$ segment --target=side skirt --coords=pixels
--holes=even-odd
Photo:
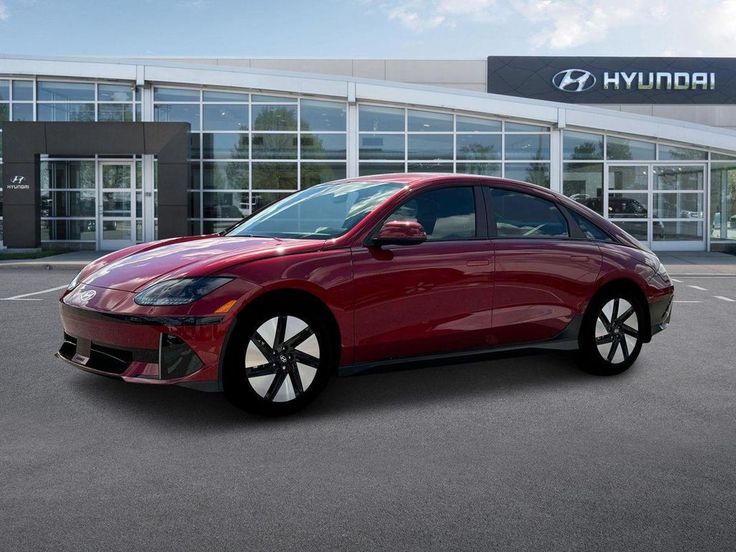
[[[535,342],[520,343],[488,348],[418,356],[414,357],[405,357],[340,366],[338,370],[338,376],[344,377],[386,371],[399,366],[410,365],[438,364],[445,361],[468,362],[481,360],[488,357],[515,352],[525,352],[550,350],[559,351],[573,351],[579,349],[578,337],[582,320],[582,314],[574,318],[562,332],[552,339]]]

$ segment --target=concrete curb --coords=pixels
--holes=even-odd
[[[0,269],[38,269],[51,270],[55,269],[66,270],[80,270],[86,266],[89,262],[66,261],[62,262],[25,261],[13,262],[15,261],[5,261],[0,263]]]

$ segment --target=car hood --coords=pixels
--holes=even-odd
[[[105,258],[100,259],[99,266],[91,265],[80,280],[86,284],[106,288],[134,292],[159,279],[202,276],[218,273],[234,265],[270,257],[319,250],[323,245],[325,240],[288,240],[269,238],[260,238],[209,236],[150,244],[143,249],[131,248],[131,253],[123,256],[118,252],[111,254],[112,262],[105,262]]]

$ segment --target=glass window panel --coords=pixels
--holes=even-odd
[[[572,160],[603,160],[603,136],[596,134],[566,131],[565,130],[563,138],[563,159]]]
[[[301,159],[346,159],[346,134],[309,134],[302,134],[300,139],[301,143]]]
[[[12,80],[12,92],[14,101],[33,101],[33,81],[16,80]]]
[[[427,235],[427,241],[455,241],[472,239],[476,237],[476,220],[474,195],[472,187],[452,187],[420,193],[399,207],[388,217],[387,221],[406,221],[417,222],[422,225]]]
[[[677,221],[661,222],[655,221],[653,228],[653,241],[703,241],[703,221],[690,222],[688,221]]]
[[[535,196],[501,188],[484,188],[484,194],[490,194],[490,206],[496,226],[496,236],[503,238],[536,238],[567,237],[569,233],[567,223],[563,215],[553,202],[542,199]]]
[[[655,190],[702,190],[704,185],[704,170],[702,166],[686,166],[655,166],[653,169],[654,179],[653,186]]]
[[[453,159],[453,139],[452,135],[410,134],[408,137],[408,159],[425,159],[429,160],[438,159]]]
[[[95,165],[95,161],[41,161],[40,168],[41,189],[95,189],[96,185]]]
[[[311,163],[303,162],[301,165],[301,190],[317,184],[346,178],[346,163]]]
[[[96,241],[96,224],[94,219],[86,220],[65,220],[46,220],[42,221],[42,240],[49,241]]]
[[[609,183],[608,181],[609,190],[648,190],[648,166],[642,165],[640,166],[609,166]]]
[[[608,136],[606,140],[606,154],[608,159],[613,160],[654,160],[656,156],[656,151],[655,143],[634,140],[612,136]]]
[[[95,198],[96,194],[94,190],[76,191],[52,191],[44,190],[41,194],[41,206],[40,208],[42,217],[94,217],[96,213],[95,205],[97,203]]]
[[[247,190],[249,187],[249,171],[247,162],[204,162],[202,167],[203,173],[203,185],[204,189],[218,189]]]
[[[12,119],[15,121],[33,121],[33,103],[12,103]]]
[[[206,103],[207,101],[226,102],[248,102],[248,94],[244,93],[230,92],[214,90],[205,90],[203,93],[203,99]]]
[[[285,96],[264,95],[252,95],[252,102],[270,103],[296,103],[298,98]]]
[[[648,193],[643,193],[629,192],[619,193],[609,192],[608,203],[608,218],[647,218],[648,212]]]
[[[202,150],[203,158],[208,159],[248,159],[248,134],[220,133],[204,133],[202,136]]]
[[[565,163],[563,173],[563,193],[567,196],[576,201],[603,215],[603,163],[591,163],[581,164]]]
[[[653,194],[653,216],[656,218],[682,218],[703,219],[703,194],[698,192],[690,193],[672,193],[658,192]]]
[[[550,157],[550,135],[507,135],[505,138],[506,160],[548,160]]]
[[[512,122],[506,122],[505,127],[506,132],[544,132],[549,131],[549,127],[529,124],[516,123]]]
[[[94,83],[65,82],[57,81],[38,81],[38,100],[43,101],[47,100],[52,101],[95,101]]]
[[[133,121],[133,115],[132,104],[98,104],[98,121],[107,121],[128,122]]]
[[[301,131],[346,131],[346,104],[342,103],[310,100],[302,100],[300,113],[301,119]]]
[[[611,221],[620,228],[638,240],[643,241],[648,241],[648,223],[646,222]]]
[[[196,133],[190,133],[189,140],[190,138],[190,158],[195,159],[199,158],[200,154],[201,148],[200,149],[201,143],[200,134]]]
[[[234,221],[230,220],[231,221],[204,220],[206,221],[202,221],[202,234],[215,234],[221,232],[225,230],[234,224]]]
[[[408,118],[407,127],[409,131],[422,132],[452,132],[452,115],[447,113],[437,113],[424,111],[408,110]]]
[[[398,108],[371,106],[361,105],[359,108],[359,130],[362,132],[387,132],[398,131],[402,132],[405,130],[404,113],[404,109]]]
[[[138,121],[142,121],[142,113],[141,104],[136,102],[135,107],[135,120]]]
[[[203,105],[203,130],[248,130],[249,126],[248,121],[248,106],[241,104],[216,104],[212,105]]]
[[[359,176],[368,176],[378,174],[405,173],[403,161],[402,163],[359,163]]]
[[[279,131],[297,130],[297,107],[294,105],[252,105],[253,127],[256,130]]]
[[[585,234],[588,239],[602,241],[612,242],[613,240],[609,235],[585,217],[572,210],[569,210],[570,214],[577,224],[581,231]]]
[[[360,144],[359,149],[359,155],[360,159],[404,159],[405,139],[405,135],[389,134],[361,134],[359,137]]]
[[[129,85],[105,84],[100,84],[98,87],[98,101],[107,102],[133,102],[133,87]]]
[[[543,163],[517,164],[519,163],[507,163],[505,166],[505,177],[510,179],[528,182],[542,186],[546,188],[550,188],[550,183],[549,164]]]
[[[252,213],[288,196],[288,193],[270,192],[252,192]]]
[[[252,185],[253,189],[287,190],[297,190],[297,163],[262,163],[252,162]]]
[[[131,168],[127,165],[106,165],[102,165],[102,188],[106,189],[115,188],[120,189],[131,188]]]
[[[464,116],[458,115],[456,119],[456,128],[457,132],[500,132],[502,129],[501,121]]]
[[[705,151],[687,148],[661,145],[659,147],[659,160],[704,160],[708,157]]]
[[[407,172],[436,172],[449,173],[453,172],[453,167],[452,163],[440,163],[424,162],[426,163],[409,162]]]
[[[0,104],[0,122],[5,121],[9,121],[10,119],[10,105],[6,103],[2,103],[4,104]]]
[[[131,196],[130,192],[126,191],[124,192],[102,192],[101,196],[102,202],[102,213],[103,217],[127,217],[131,216],[131,211],[132,207],[131,202]]]
[[[161,122],[186,122],[190,123],[192,132],[200,129],[200,108],[198,104],[156,104],[154,107],[154,120]]]
[[[131,236],[131,232],[132,228],[131,221],[128,220],[124,221],[117,220],[115,221],[102,221],[103,229],[102,236],[104,240],[129,240]]]
[[[200,102],[200,95],[199,90],[170,88],[166,87],[154,87],[154,101],[195,102]]]
[[[297,159],[297,134],[252,134],[252,155],[254,159]]]
[[[136,200],[136,218],[140,218],[142,217],[143,209],[142,192],[136,192],[135,196]]]
[[[711,215],[711,238],[718,240],[736,240],[736,164],[713,164],[711,172],[711,199],[710,203]]]
[[[477,159],[484,160],[500,160],[502,153],[502,137],[500,134],[480,135],[456,135],[456,155],[458,160],[473,160]]]
[[[714,152],[710,154],[713,161],[721,160],[730,161],[736,161],[736,155],[728,155]]]
[[[203,206],[203,218],[232,219],[240,219],[249,214],[249,196],[248,192],[211,192],[205,191],[202,196]]]
[[[197,190],[201,189],[201,181],[200,162],[191,163],[191,167],[190,174],[191,178],[190,185],[190,189]]]
[[[501,164],[499,163],[462,163],[458,162],[456,165],[456,173],[473,174],[500,177],[502,173]]]
[[[94,104],[57,103],[55,104],[38,104],[38,121],[45,121],[68,122],[77,121],[95,121]]]
[[[0,80],[0,101],[10,101],[10,84],[8,80]]]

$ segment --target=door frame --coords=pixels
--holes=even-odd
[[[136,202],[136,167],[135,160],[131,159],[110,159],[106,160],[98,160],[96,173],[97,181],[97,187],[96,240],[98,250],[116,250],[136,244],[136,225],[137,215],[136,211],[137,207]],[[105,166],[125,166],[130,168],[130,177],[129,186],[127,190],[130,194],[131,205],[130,216],[126,217],[104,216],[103,211],[103,194],[107,191],[113,191],[110,189],[106,190],[103,185],[103,171]],[[130,240],[104,240],[104,221],[113,221],[130,222]],[[114,191],[124,192],[126,188],[116,188]]]

